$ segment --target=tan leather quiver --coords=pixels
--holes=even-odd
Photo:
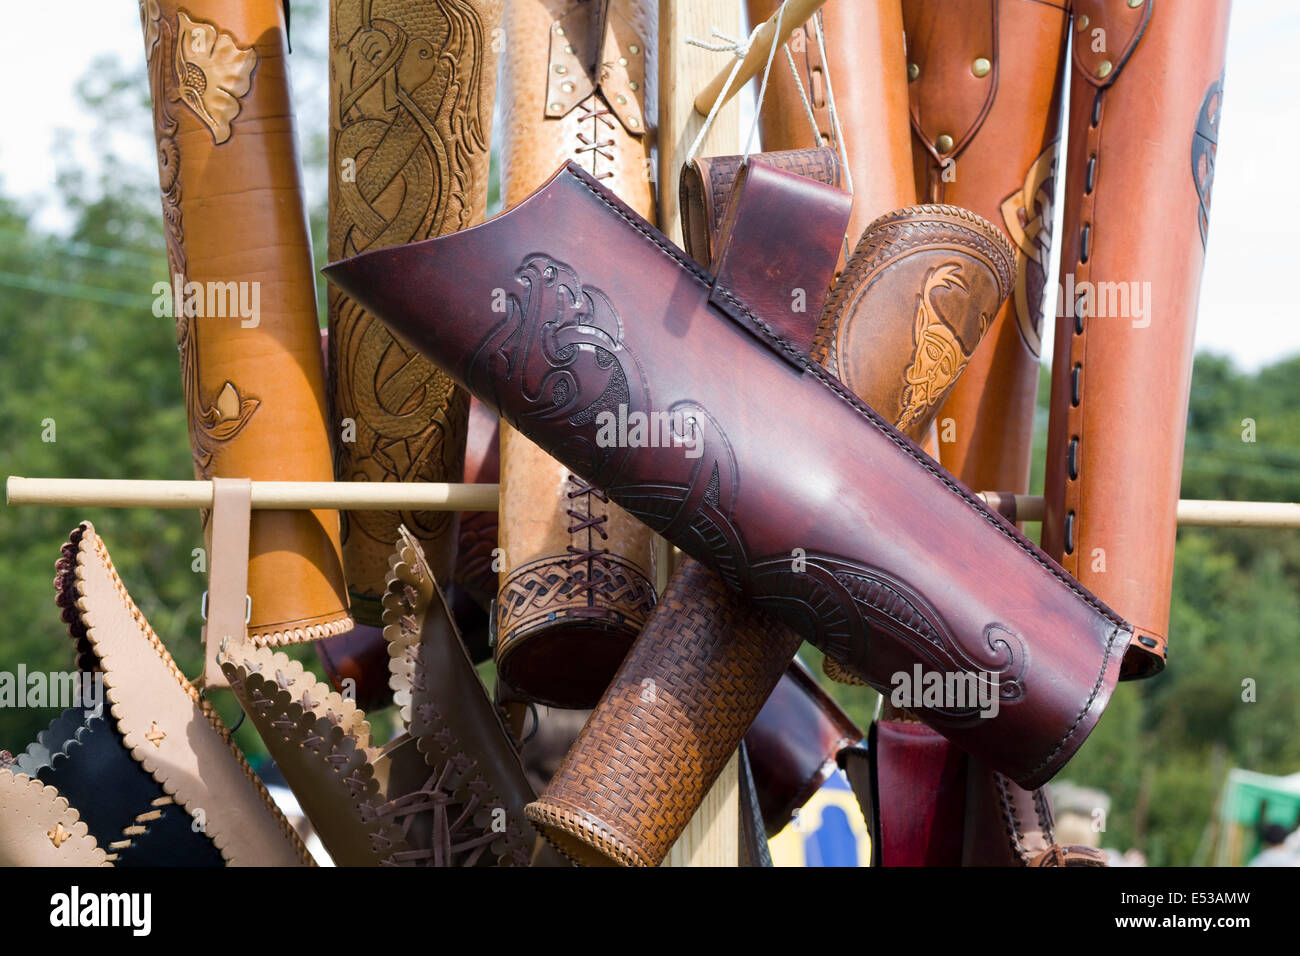
[[[484,217],[502,0],[332,0],[330,7],[330,189],[329,256],[333,261],[371,249],[417,241],[472,226]],[[461,481],[465,449],[469,397],[447,377],[334,287],[329,292],[329,369],[336,477],[342,481]],[[457,543],[455,511],[376,511],[344,513],[343,525],[344,558],[357,622],[378,628],[389,557],[399,526],[404,524],[421,544],[440,584],[449,583]]]
[[[152,98],[169,268],[168,312],[175,317],[196,476],[308,481],[331,480],[311,248],[299,177],[288,88],[284,12],[279,0],[239,0],[235,2],[148,0],[140,4]],[[351,628],[339,549],[337,512],[323,511],[256,511],[252,517],[248,567],[249,637],[258,644],[284,644],[329,636]]]
[[[1165,665],[1178,501],[1198,296],[1208,221],[1222,87],[1229,5],[1225,0],[1186,4],[1152,0],[1134,6],[1126,1],[1076,0],[1062,272],[1063,316],[1057,320],[1045,490],[1044,550],[1134,625],[1134,640],[1124,661],[1122,677],[1145,677]],[[1108,39],[1103,53],[1090,41],[1097,29]]]
[[[499,532],[502,566],[495,611],[496,657],[500,678],[525,697],[556,706],[588,707],[595,703],[648,616],[655,600],[651,531],[503,423],[501,430],[501,499]],[[514,0],[507,7],[502,85],[508,92],[501,157],[502,190],[507,208],[527,197],[569,159],[591,172],[642,216],[655,220],[651,158],[656,107],[657,2],[646,0]]]
[[[937,417],[941,463],[975,491],[1027,492],[1049,260],[1060,123],[1061,61],[1065,48],[1068,15],[1065,0],[902,0],[917,192],[925,201],[953,203],[984,216],[1002,229],[1015,244],[1018,270],[1015,291],[996,316],[986,339]]]

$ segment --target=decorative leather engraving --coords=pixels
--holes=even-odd
[[[241,110],[239,99],[247,94],[251,86],[251,77],[259,59],[253,47],[240,48],[231,34],[220,32],[217,27],[204,21],[191,19],[183,10],[177,16],[177,37],[174,64],[176,82],[179,98],[201,119],[211,132],[215,144],[219,145],[230,139],[232,123]]]
[[[1024,343],[1035,356],[1040,355],[1042,325],[1052,244],[1052,227],[1057,163],[1059,158],[1059,142],[1054,142],[1030,165],[1022,188],[1004,199],[1000,206],[1005,227],[1016,248],[1018,269],[1014,293],[1018,326]]]
[[[902,407],[895,427],[904,432],[915,421],[922,419],[941,399],[963,370],[973,350],[962,343],[954,331],[943,319],[932,298],[937,288],[950,288],[966,291],[959,263],[950,263],[928,271],[918,300],[913,333],[914,354],[911,364],[905,373]],[[980,337],[987,330],[988,316],[981,316]]]
[[[505,579],[497,597],[498,642],[503,646],[534,629],[565,616],[582,616],[585,608],[612,607],[630,610],[632,614],[619,615],[619,621],[637,630],[643,625],[655,603],[654,587],[636,567],[614,555],[603,554],[586,557],[580,565],[571,567],[569,560],[561,557],[542,560],[517,569]],[[574,599],[584,594],[587,600],[575,606]]]
[[[1221,112],[1223,85],[1223,75],[1209,86],[1199,111],[1192,145],[1192,174],[1199,202],[1198,223],[1203,249],[1207,241],[1214,171],[1217,154],[1218,131]]]

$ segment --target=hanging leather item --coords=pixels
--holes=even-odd
[[[0,767],[0,818],[6,822],[0,829],[0,867],[35,866],[101,867],[112,865],[76,810],[56,789],[8,766]]]
[[[184,861],[185,865],[285,866],[313,864],[309,853],[240,752],[214,708],[183,675],[128,594],[103,543],[89,522],[82,523],[64,547],[55,578],[56,600],[76,646],[78,671],[103,679],[105,711],[101,720],[74,718],[75,726],[54,727],[41,744],[60,751],[49,756],[51,782],[58,778],[70,798],[76,793],[86,823],[103,833],[99,845],[120,855],[119,864],[160,865]],[[152,779],[152,786],[120,760],[124,752]],[[34,773],[45,775],[43,755],[29,753]],[[178,844],[176,833],[191,834]],[[119,792],[106,799],[106,788]]]
[[[1057,320],[1045,490],[1044,549],[1134,623],[1134,639],[1123,662],[1126,679],[1159,673],[1165,662],[1183,445],[1192,365],[1196,311],[1204,253],[1220,109],[1229,3],[1223,0],[1198,5],[1196,16],[1177,3],[1079,0],[1075,4],[1061,292],[1065,315]]]
[[[1060,769],[1095,725],[1118,676],[1118,652],[1130,639],[1128,626],[814,362],[768,330],[770,326],[580,168],[570,163],[530,199],[477,229],[335,263],[326,273],[534,441],[663,535],[875,687],[888,687],[892,674],[916,667],[999,688],[998,716],[984,720],[977,709],[919,709],[922,719],[1024,786],[1038,786]],[[691,422],[697,456],[688,458],[683,442],[636,447],[613,439],[619,404],[644,415],[676,412]],[[979,268],[996,269],[1003,291],[1010,291],[1010,264],[991,240]],[[508,288],[505,316],[489,310],[491,288]],[[979,569],[948,556],[979,552]],[[561,294],[582,307],[557,313]],[[717,375],[719,356],[726,356],[727,377]],[[676,345],[689,333],[691,348]]]
[[[498,574],[494,569],[498,556],[498,513],[491,511],[461,513],[455,580],[464,592],[486,611],[496,596]],[[471,399],[464,481],[468,483],[497,483],[500,479],[500,460],[499,445],[500,421],[496,414],[475,399]]]
[[[498,537],[501,567],[494,620],[498,674],[520,697],[559,707],[584,708],[594,705],[655,605],[652,532],[604,494],[505,424],[500,433],[501,502]],[[572,159],[643,216],[654,219],[652,151],[656,103],[657,2],[646,0],[518,0],[508,6],[502,84],[510,93],[504,117],[501,163],[502,190],[507,208],[516,205],[544,182],[557,165]]]
[[[813,18],[794,32],[787,46],[799,78],[797,85],[784,51],[776,52],[758,120],[764,150],[789,150],[823,145],[847,157],[854,205],[846,233],[850,249],[856,244],[866,226],[885,213],[916,202],[908,126],[908,95],[904,70],[903,24],[899,0],[875,0],[869,3],[828,3],[813,17],[821,19],[824,50]],[[751,26],[771,18],[781,0],[746,0]],[[832,117],[832,105],[838,117],[842,144]],[[811,105],[816,132],[807,114]],[[753,87],[756,96],[761,75]]]
[[[1066,0],[902,0],[906,31],[911,119],[917,192],[928,201],[954,203],[988,218],[1012,239],[1018,263],[1015,291],[993,319],[985,345],[974,354],[963,377],[938,415],[940,461],[970,488],[1027,494],[1049,264],[1061,117],[1062,60],[1066,47],[1068,13]]]
[[[230,684],[334,861],[340,865],[421,865],[434,866],[529,865],[538,839],[523,819],[523,806],[532,796],[513,744],[474,670],[428,563],[414,535],[400,527],[397,549],[392,556],[383,600],[390,678],[404,731],[384,746],[372,740],[366,714],[284,655],[246,644],[230,649],[223,666]]]
[[[788,669],[802,637],[727,588],[714,573],[690,557],[683,561],[612,683],[542,796],[525,811],[555,846],[579,863],[656,866],[662,863]],[[828,151],[821,157],[783,153],[693,161],[682,169],[683,229],[696,256],[710,255],[715,272],[737,295],[762,301],[773,322],[802,347],[807,348],[833,272],[849,211],[850,196],[832,185],[795,174],[804,167],[831,179],[837,167]],[[760,732],[765,765],[757,776],[769,785],[767,807],[774,816],[793,809],[822,763],[799,750],[791,756]],[[786,255],[775,257],[764,253],[775,223],[783,224]],[[768,721],[790,715],[797,694],[785,693]],[[688,223],[716,223],[717,234],[707,240]],[[669,741],[668,754],[646,745],[655,740]],[[791,736],[797,728],[786,726],[779,732]],[[801,756],[816,766],[799,766]]]
[[[444,234],[480,223],[486,213],[489,143],[494,105],[502,0],[439,0],[435,3],[332,0],[330,7],[330,181],[329,255],[334,258]],[[469,396],[337,289],[329,294],[331,427],[335,443],[335,475],[339,481],[461,481],[465,448]],[[388,557],[400,523],[420,540],[441,583],[450,583],[457,542],[455,511],[346,511],[343,520],[344,559],[357,622],[378,629]]]
[[[239,0],[235,2],[152,0],[141,5],[156,138],[169,270],[168,289],[154,307],[175,318],[196,477],[326,481],[332,479],[311,250],[294,141],[286,62],[284,8],[278,0]],[[252,521],[247,576],[247,628],[253,642],[275,645],[326,637],[351,628],[340,554],[336,511],[256,511]]]

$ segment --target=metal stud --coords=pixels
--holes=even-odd
[[[1076,29],[1080,32],[1086,30],[1090,23],[1090,19],[1088,15],[1084,14],[1076,18]]]
[[[630,44],[629,49],[630,53],[634,54],[638,54],[642,51],[638,44]]]
[[[1097,74],[1098,78],[1104,79],[1112,73],[1113,65],[1109,59],[1101,61],[1097,69]]]
[[[575,87],[574,83],[570,81],[565,81],[561,86],[561,90],[566,93],[571,93],[574,91]]]
[[[627,66],[629,62],[626,57],[620,57],[618,61],[619,65]]]
[[[628,126],[635,129],[639,127],[639,121],[637,117],[633,116],[627,119]]]
[[[1143,0],[1128,0],[1128,6],[1134,9],[1142,5]]]
[[[916,80],[919,75],[920,69],[918,64],[914,63],[910,63],[907,69],[909,82]]]
[[[562,103],[554,102],[549,105],[549,110],[553,112],[560,112],[563,110]]]
[[[554,72],[559,75],[564,75],[568,73],[567,67],[562,64],[557,64],[554,68]]]
[[[634,92],[640,89],[638,81],[629,81],[629,88]]]
[[[979,57],[974,60],[972,64],[971,70],[974,76],[982,78],[990,73],[992,67],[990,60],[984,57]]]
[[[621,93],[616,96],[616,101],[621,105],[627,104],[627,97]]]
[[[574,54],[574,47],[570,44],[566,44],[564,49],[566,53],[571,55]]]
[[[564,28],[557,23],[555,29],[556,35],[561,36],[565,36],[565,32]]]
[[[935,146],[937,151],[942,154],[946,154],[952,150],[954,142],[951,136],[947,134],[942,134],[936,139]]]

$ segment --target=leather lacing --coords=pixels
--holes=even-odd
[[[605,525],[608,519],[608,514],[596,515],[592,514],[589,506],[585,513],[570,507],[565,512],[574,521],[567,529],[569,533],[575,535],[587,530],[587,548],[581,548],[569,543],[566,549],[572,556],[566,563],[566,568],[570,570],[584,562],[588,562],[588,574],[585,580],[578,579],[572,580],[573,597],[581,597],[591,592],[604,581],[605,571],[594,564],[595,559],[608,554],[609,548],[592,548],[592,532],[599,534],[602,541],[609,539]],[[570,501],[585,496],[593,496],[602,503],[608,503],[608,496],[590,483],[570,473],[568,480],[573,486],[566,495]]]
[[[612,178],[616,173],[611,169],[601,172],[597,170],[598,156],[613,164],[614,158],[612,150],[616,145],[615,138],[599,139],[600,127],[602,123],[608,129],[614,129],[615,121],[610,118],[612,111],[608,106],[600,105],[602,101],[593,96],[578,107],[583,112],[579,118],[579,124],[591,121],[591,136],[579,131],[576,136],[582,145],[574,148],[574,152],[581,164],[585,162],[584,153],[590,153],[590,171],[597,180]]]
[[[454,864],[474,866],[497,836],[491,830],[467,837],[463,836],[480,808],[480,797],[473,793],[463,806],[458,802],[450,779],[456,762],[449,760],[429,777],[420,789],[393,799],[374,808],[374,819],[390,818],[400,826],[402,838],[410,840],[412,827],[421,814],[426,814],[432,825],[429,847],[393,853],[386,863],[395,864],[415,863],[436,867],[445,867]]]

